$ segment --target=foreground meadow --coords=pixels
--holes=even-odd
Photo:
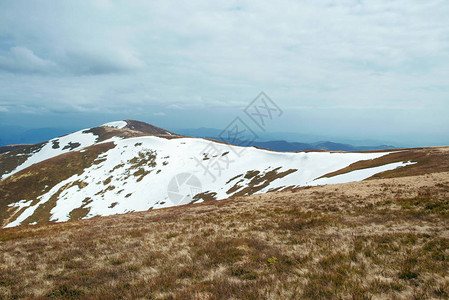
[[[51,299],[56,298],[108,299],[115,298],[182,299],[254,299],[258,298],[277,299],[313,298],[396,299],[443,299],[449,296],[449,174],[444,172],[417,176],[371,180],[355,183],[308,188],[250,196],[165,209],[62,223],[19,227],[0,230],[0,299],[29,298]]]

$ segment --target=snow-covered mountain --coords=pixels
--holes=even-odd
[[[254,148],[244,148],[217,141],[185,137],[142,122],[128,120],[108,123],[98,127],[83,130],[39,144],[0,154],[0,219],[3,227],[7,227],[51,221],[63,221],[154,209],[205,201],[297,187],[363,180],[381,172],[412,164],[407,161],[397,161],[373,167],[356,170],[329,177],[325,175],[345,168],[359,161],[376,159],[390,154],[390,152],[358,153],[307,152],[295,153],[282,153]]]

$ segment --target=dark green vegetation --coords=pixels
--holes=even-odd
[[[390,179],[371,180],[363,182],[270,193],[151,211],[61,223],[19,227],[0,230],[0,298],[84,299],[148,298],[153,299],[315,299],[332,298],[365,299],[375,298],[396,299],[447,299],[449,295],[449,172]]]

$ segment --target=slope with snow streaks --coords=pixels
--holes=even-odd
[[[7,227],[32,223],[34,210],[52,201],[49,221],[65,221],[75,218],[85,218],[167,207],[182,204],[171,201],[167,193],[167,185],[178,173],[191,173],[200,180],[203,192],[215,195],[215,199],[223,199],[236,195],[259,193],[290,186],[300,186],[313,185],[319,177],[346,167],[358,161],[378,158],[389,153],[333,153],[321,152],[299,153],[280,153],[252,148],[247,148],[241,153],[242,148],[195,138],[166,139],[154,136],[131,138],[114,140],[115,146],[98,157],[96,162],[82,172],[74,175],[60,182],[34,199],[20,199],[24,202],[10,204],[10,207],[21,205],[22,213],[9,223]],[[226,168],[222,165],[221,173],[214,177],[205,171],[199,163],[207,164],[210,160],[216,158],[218,152],[229,164]],[[347,181],[363,180],[372,173],[353,174]],[[374,171],[379,172],[396,168],[402,164],[396,164]],[[32,205],[28,204],[30,200],[34,200]],[[235,151],[242,154],[236,156]]]
[[[368,168],[357,170],[342,174],[331,177],[324,177],[313,180],[309,185],[312,186],[333,184],[348,183],[348,182],[359,181],[364,179],[369,178],[376,174],[383,172],[393,170],[402,167],[415,164],[415,162],[397,162],[384,165],[376,167]]]
[[[120,139],[138,136],[152,135],[161,136],[174,136],[174,134],[166,130],[146,123],[133,120],[126,120],[122,121],[117,121],[106,123],[98,127],[84,129],[61,137],[55,138],[39,145],[32,145],[23,149],[19,149],[16,154],[6,154],[9,156],[17,156],[11,159],[7,159],[9,164],[14,167],[5,168],[4,172],[0,167],[0,180],[8,177],[18,172],[27,168],[32,165],[68,152],[75,150],[79,150],[92,145],[105,142],[115,141]]]
[[[89,129],[84,129],[64,136],[52,139],[45,143],[43,143],[41,147],[35,151],[29,153],[27,159],[13,170],[3,175],[0,179],[4,179],[18,172],[27,168],[32,165],[68,152],[75,150],[80,150],[84,148],[96,144],[98,136],[89,131]]]
[[[69,152],[75,149],[81,149],[88,146],[93,145],[96,141],[96,136],[91,133],[86,133],[83,131],[79,131],[74,133],[58,138],[53,139],[44,144],[42,148],[30,154],[26,161],[15,168],[15,169],[8,173],[3,175],[0,179],[4,179],[32,165],[57,156],[61,154]]]

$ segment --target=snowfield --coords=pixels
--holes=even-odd
[[[213,194],[215,199],[224,199],[243,191],[248,185],[258,189],[256,193],[264,193],[270,190],[292,186],[306,186],[357,181],[365,179],[377,173],[404,166],[412,162],[399,162],[373,168],[359,170],[327,178],[318,178],[326,174],[342,169],[357,161],[373,159],[389,154],[391,152],[365,153],[334,153],[324,152],[282,153],[252,148],[244,148],[196,138],[185,138],[167,139],[155,136],[146,136],[124,139],[115,138],[111,140],[117,145],[97,158],[97,163],[87,168],[79,175],[74,175],[52,187],[49,191],[40,195],[33,203],[29,198],[9,205],[23,209],[20,215],[5,227],[11,227],[19,225],[35,212],[36,208],[57,196],[56,204],[50,211],[51,216],[50,220],[59,222],[70,220],[72,210],[81,208],[89,211],[83,218],[109,215],[167,207],[189,203],[195,195],[202,193]],[[97,136],[80,131],[50,141],[7,176],[11,175],[31,165],[70,151],[79,151],[88,146],[95,144]],[[187,187],[177,179],[173,181],[176,176],[184,173],[189,174],[189,178],[197,178],[199,183]],[[120,121],[103,124],[116,128],[126,127],[126,122]],[[179,198],[168,196],[185,191],[192,193]],[[175,190],[168,184],[175,181]],[[59,144],[59,148],[54,148],[55,142]],[[176,184],[180,185],[177,192]],[[194,201],[201,202],[202,198]]]

